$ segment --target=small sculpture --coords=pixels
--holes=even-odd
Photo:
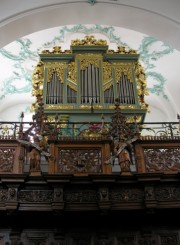
[[[29,153],[30,167],[30,172],[40,172],[41,168],[40,170],[41,155],[43,155],[47,158],[51,157],[47,150],[47,143],[45,137],[42,137],[40,140],[40,136],[34,136],[34,143],[24,140],[17,140],[22,144],[28,146]]]
[[[128,172],[132,171],[130,169],[130,164],[132,164],[132,163],[129,150],[127,148],[127,144],[121,142],[117,142],[116,144],[115,142],[114,153],[115,157],[118,157],[118,162],[121,168],[121,172]]]

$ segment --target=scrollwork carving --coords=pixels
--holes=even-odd
[[[114,82],[111,82],[110,83],[108,82],[112,80],[112,68],[111,64],[107,62],[103,62],[103,88],[104,90],[109,88],[113,83]]]
[[[110,192],[110,200],[119,201],[142,201],[144,198],[144,191],[137,188],[131,188],[127,187],[127,188],[112,189]]]
[[[180,200],[180,187],[176,186],[160,186],[155,189],[155,195],[158,201],[176,200]]]
[[[160,234],[161,241],[161,245],[178,245],[179,243],[180,242],[178,236],[179,238],[178,233],[168,233],[170,234],[166,233],[168,234]]]
[[[180,169],[180,149],[178,148],[167,148],[165,149],[144,149],[145,160],[146,168],[148,172],[161,171],[166,171],[170,170],[175,171],[179,171]]]
[[[133,236],[121,236],[123,237],[118,237],[117,240],[117,245],[135,245],[135,237]]]
[[[0,172],[12,172],[13,170],[14,161],[15,153],[15,148],[9,148],[3,147],[1,148],[0,149]]]
[[[87,68],[90,64],[95,66],[95,67],[99,68],[100,62],[100,60],[96,58],[87,58],[89,59],[85,58],[87,59],[82,59],[80,65],[81,63],[81,70],[83,70]]]
[[[100,163],[101,151],[97,149],[92,150],[90,149],[61,149],[59,153],[59,162],[58,166],[59,168],[59,172],[68,173],[76,172],[77,173],[95,172],[97,173],[102,171]]]
[[[101,40],[103,39],[96,40],[93,35],[88,36],[87,34],[84,39],[80,40],[81,39],[72,40],[71,43],[72,46],[86,46],[84,45],[93,46],[97,46],[95,45],[105,46],[107,45],[107,41],[105,40]]]
[[[3,202],[7,200],[8,198],[8,193],[7,189],[0,189],[0,202]]]
[[[76,191],[66,191],[64,194],[64,200],[67,202],[81,202],[79,203],[84,202],[97,202],[98,198],[98,193],[96,191],[90,190],[78,190]]]
[[[37,190],[23,190],[19,192],[18,199],[21,202],[49,202],[47,203],[52,202],[53,198],[53,191],[39,190],[35,191]]]
[[[29,239],[29,245],[46,245],[47,244],[45,239],[36,238],[36,240],[34,237],[33,239]]]
[[[132,63],[121,63],[118,65],[114,65],[115,69],[115,78],[117,83],[120,79],[122,75],[122,74],[126,75],[128,79],[132,82]]]
[[[51,62],[53,63],[48,64],[48,76],[47,78],[48,82],[52,82],[51,81],[53,73],[57,73],[56,74],[59,80],[59,82],[63,83],[64,81],[64,69],[66,66],[66,64],[58,62],[60,63],[56,64],[55,62]]]
[[[68,64],[68,80],[72,82],[68,84],[70,85],[69,86],[76,91],[77,91],[77,70],[76,63],[74,62],[72,62]]]

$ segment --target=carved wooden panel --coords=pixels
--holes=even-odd
[[[161,245],[179,245],[180,243],[180,242],[179,238],[178,233],[175,233],[171,232],[173,233],[160,234]]]
[[[159,148],[153,148],[149,149],[144,149],[144,152],[146,169],[148,172],[161,171],[179,171],[180,169],[180,148],[163,148],[165,149]]]
[[[146,172],[176,172],[180,171],[180,145],[177,141],[176,143],[172,142],[165,143],[163,142],[151,142],[144,144],[145,143],[135,145],[135,152],[136,158],[137,170],[139,173]]]
[[[117,238],[117,245],[135,245],[135,240],[136,240],[135,236],[133,236],[129,234],[125,235],[119,236]]]
[[[157,227],[152,230],[147,229],[147,234],[140,230],[134,227],[134,231],[130,231],[122,229],[118,227],[113,231],[109,232],[107,231],[106,233],[99,229],[97,231],[92,227],[88,229],[90,231],[82,231],[80,227],[71,228],[71,232],[70,229],[66,228],[66,233],[63,235],[57,235],[57,229],[48,229],[44,230],[38,229],[26,229],[17,234],[13,235],[9,229],[1,229],[0,232],[1,235],[0,240],[0,245],[180,245],[179,234],[180,230],[174,230],[169,227],[171,229],[167,230],[160,229]],[[144,229],[148,227],[143,226]]]
[[[6,141],[8,142],[0,142],[0,173],[22,173],[22,167],[20,161],[20,155],[21,149],[20,145],[16,142],[10,142]]]
[[[41,238],[36,238],[32,239],[29,239],[29,245],[46,245],[47,244],[45,239],[41,239],[43,238],[39,239]]]
[[[3,172],[11,172],[13,171],[13,167],[15,158],[15,148],[10,148],[2,147],[4,148],[0,148],[0,171]]]
[[[89,143],[81,141],[75,142],[77,141],[61,142],[57,145],[56,144],[50,147],[50,152],[54,159],[49,159],[49,174],[58,173],[73,173],[77,174],[96,173],[104,173],[108,174],[112,172],[112,168],[106,162],[110,157],[110,143],[105,141],[106,142],[96,141],[89,138]]]
[[[137,201],[141,202],[144,198],[144,192],[143,190],[139,188],[140,189],[136,188],[127,186],[123,188],[113,188],[110,192],[110,199],[113,201],[123,201],[127,202],[132,201]]]
[[[58,172],[65,173],[99,173],[102,171],[101,166],[101,150],[99,149],[81,149],[75,148],[73,149],[60,149],[59,153]]]

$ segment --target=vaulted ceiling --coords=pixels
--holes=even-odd
[[[147,86],[149,89],[149,95],[146,99],[151,111],[146,115],[146,121],[177,121],[176,116],[180,111],[180,98],[179,94],[180,88],[180,18],[179,12],[180,8],[180,0],[154,0],[150,1],[146,0],[109,0],[105,1],[101,0],[40,0],[12,0],[0,0],[0,59],[1,63],[0,70],[1,74],[0,83],[0,120],[19,120],[20,113],[24,110],[27,120],[31,115],[30,108],[31,104],[34,100],[31,95],[31,79],[33,67],[38,62],[38,52],[44,48],[49,49],[57,44],[63,47],[61,48],[67,49],[71,40],[88,34],[92,34],[96,37],[105,38],[110,46],[124,45],[128,48],[136,49],[140,55],[140,59],[145,69],[147,76]]]

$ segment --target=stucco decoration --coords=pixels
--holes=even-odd
[[[0,57],[1,65],[0,69],[1,73],[0,90],[0,103],[1,101],[0,116],[0,120],[8,120],[8,115],[9,110],[15,111],[11,115],[10,120],[19,120],[20,111],[26,111],[26,114],[31,114],[30,110],[30,106],[34,99],[31,95],[32,83],[32,76],[33,68],[37,63],[39,58],[38,53],[45,49],[50,49],[56,45],[61,46],[62,50],[69,49],[72,39],[83,38],[87,34],[93,34],[97,39],[101,38],[107,40],[108,44],[111,49],[116,49],[117,45],[122,45],[129,49],[131,48],[136,50],[140,55],[140,60],[144,66],[147,77],[147,85],[150,93],[148,101],[151,108],[151,95],[159,97],[165,101],[162,103],[175,105],[174,96],[172,96],[168,88],[168,84],[171,83],[171,73],[173,74],[173,78],[177,76],[180,78],[178,67],[175,66],[173,56],[176,60],[180,60],[180,53],[168,45],[152,37],[127,29],[117,27],[97,25],[80,25],[62,26],[36,32],[15,41],[0,49]],[[18,110],[11,109],[16,105],[18,105]]]

